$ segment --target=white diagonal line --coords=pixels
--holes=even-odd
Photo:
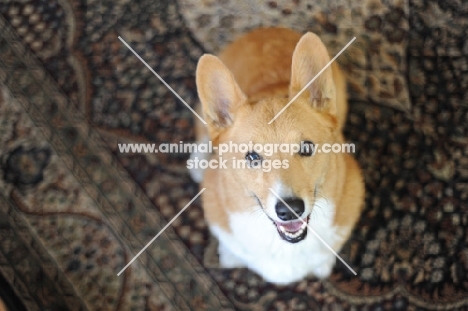
[[[287,204],[286,203],[273,189],[269,188],[269,189],[281,202],[287,206],[290,211],[297,217],[297,219],[301,220],[314,235],[332,252],[354,275],[357,275],[357,273],[339,256],[322,238],[311,228],[307,222],[306,222],[295,213],[293,209]]]
[[[282,108],[280,112],[276,114],[274,118],[267,123],[270,124],[284,112],[284,110],[288,108],[294,101],[296,99],[317,79],[337,58],[356,38],[355,36],[346,46],[342,48],[342,49],[334,58],[329,61],[326,65],[308,84],[304,86],[302,90],[292,98],[286,106]]]
[[[120,271],[117,275],[118,277],[123,272],[141,255],[145,249],[149,247],[149,245],[153,243],[172,223],[174,221],[189,207],[191,203],[197,199],[197,197],[201,195],[206,189],[207,188],[203,188],[190,202],[188,202],[186,206],[165,226],[161,230],[141,251]]]
[[[187,106],[187,108],[191,110],[193,114],[198,117],[203,124],[207,125],[206,121],[200,116],[182,99],[165,81],[147,64],[130,46],[119,36],[119,40],[126,45],[127,48],[131,50],[136,57],[157,77],[179,100]]]

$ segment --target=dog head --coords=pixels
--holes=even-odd
[[[260,207],[273,222],[282,238],[287,241],[293,243],[303,240],[307,233],[306,222],[308,221],[316,200],[321,197],[321,189],[333,155],[315,152],[315,147],[323,144],[336,142],[341,133],[337,120],[336,93],[331,66],[320,73],[330,60],[328,53],[322,42],[315,34],[307,33],[298,42],[293,54],[289,90],[289,97],[275,97],[263,99],[257,102],[251,102],[240,88],[231,72],[217,57],[210,55],[203,55],[198,64],[196,75],[197,87],[210,138],[215,146],[228,143],[238,146],[249,146],[250,149],[231,148],[221,156],[231,162],[229,168],[232,182],[241,188],[246,196],[250,196],[255,202],[253,209]],[[291,153],[292,145],[300,146],[301,150]],[[289,107],[285,106],[293,99]]]

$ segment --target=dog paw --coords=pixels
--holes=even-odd
[[[245,265],[242,261],[237,258],[229,256],[220,256],[219,260],[221,269],[222,268],[228,268],[226,269],[236,268],[241,268],[245,267]]]
[[[218,249],[220,267],[223,268],[229,268],[227,269],[234,268],[241,268],[245,267],[245,266],[244,262],[225,247],[224,247],[220,245]]]
[[[332,271],[333,267],[333,265],[328,264],[324,264],[320,266],[315,268],[312,270],[312,274],[316,277],[320,279],[325,279],[329,277]]]
[[[314,276],[320,279],[325,279],[329,277],[331,273],[336,262],[336,258],[333,256],[326,256],[327,258],[323,260],[320,264],[316,265],[311,271]]]

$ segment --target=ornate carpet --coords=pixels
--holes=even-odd
[[[346,0],[305,2],[253,1],[236,6],[229,1],[67,0],[3,0],[0,9],[0,274],[25,310],[433,310],[468,310],[468,100],[468,4],[461,1],[425,1],[367,0],[358,5]],[[217,268],[216,243],[209,235],[198,199],[120,276],[116,274],[195,196],[199,187],[191,181],[184,165],[188,154],[120,154],[116,144],[130,142],[176,142],[193,140],[193,114],[117,39],[120,35],[192,107],[197,99],[194,76],[197,59],[205,52],[214,52],[244,30],[260,26],[278,25],[320,33],[335,55],[354,35],[357,41],[338,58],[349,78],[350,112],[345,131],[349,141],[356,143],[356,156],[364,171],[366,186],[366,207],[359,223],[340,255],[358,272],[356,277],[339,262],[327,281],[310,278],[291,286],[275,287],[246,269],[225,270]]]

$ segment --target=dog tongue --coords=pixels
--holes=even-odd
[[[280,225],[284,227],[286,231],[290,232],[294,232],[299,230],[303,223],[303,221],[299,220],[296,220],[292,221],[284,223],[277,223],[278,227]]]

